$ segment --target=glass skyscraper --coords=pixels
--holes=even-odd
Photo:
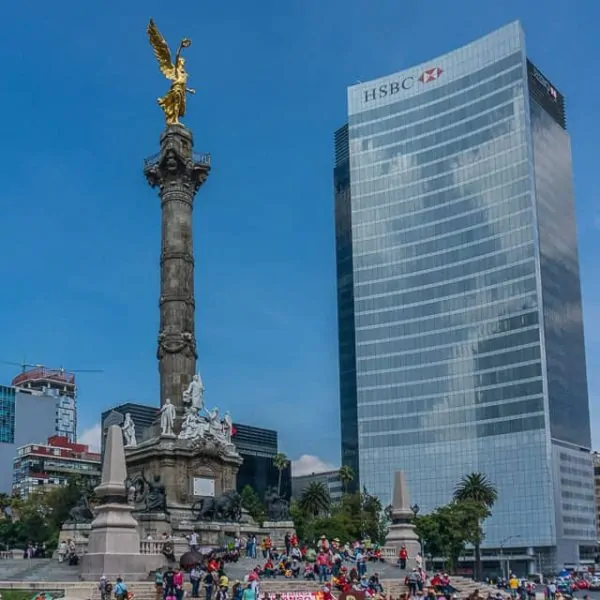
[[[357,471],[359,484],[389,503],[394,471],[404,470],[413,500],[426,512],[450,501],[455,485],[469,472],[484,472],[500,493],[492,516],[486,523],[486,548],[512,548],[511,564],[532,572],[579,562],[580,549],[596,544],[593,473],[570,148],[563,95],[526,57],[523,29],[517,21],[477,41],[425,64],[348,89],[348,124],[335,133],[335,185],[342,446],[342,461]]]

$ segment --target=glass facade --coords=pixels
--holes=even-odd
[[[0,386],[0,443],[9,444],[13,444],[15,435],[15,389],[12,387]]]
[[[237,475],[237,490],[241,493],[244,487],[248,485],[253,488],[260,498],[264,498],[268,488],[277,488],[279,481],[279,472],[274,463],[274,458],[278,452],[278,435],[276,431],[240,424],[234,422],[232,440],[243,461]],[[289,460],[281,473],[281,496],[289,500],[292,492],[291,473],[291,464]]]
[[[554,547],[560,534],[555,492],[555,463],[551,438],[589,448],[589,421],[568,134],[542,107],[540,116],[530,89],[523,32],[516,22],[458,50],[404,72],[348,88],[348,138],[336,133],[335,197],[338,281],[342,450],[343,463],[358,467],[360,485],[389,503],[394,470],[405,471],[412,496],[425,512],[448,502],[458,481],[470,471],[485,472],[498,488],[499,501],[486,525],[486,547],[498,547],[504,538],[519,534],[519,547]],[[561,147],[555,155],[547,144],[550,137],[560,140]],[[537,165],[536,138],[546,148]],[[578,408],[565,419],[565,405]]]

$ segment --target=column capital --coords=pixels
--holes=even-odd
[[[161,135],[160,142],[160,152],[144,160],[144,174],[151,187],[160,187],[161,192],[167,192],[172,188],[176,192],[183,184],[193,195],[207,179],[211,168],[211,157],[209,153],[199,154],[193,152],[193,137],[190,131],[182,125],[173,125],[166,128]],[[168,201],[168,193],[162,201]]]

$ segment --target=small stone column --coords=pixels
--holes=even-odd
[[[197,191],[206,180],[210,171],[210,154],[198,155],[193,153],[193,134],[181,124],[168,126],[160,136],[160,154],[145,160],[144,173],[151,187],[158,187],[161,204],[162,222],[160,265],[160,319],[157,357],[159,362],[161,407],[169,397],[180,413],[183,409],[182,395],[196,371],[194,270],[192,216],[193,202]]]
[[[391,524],[386,539],[385,546],[392,547],[399,551],[402,546],[406,546],[408,552],[409,560],[412,564],[417,553],[421,552],[421,548],[419,539],[412,521],[414,514],[410,507],[410,502],[409,493],[404,474],[402,471],[396,471],[394,480],[393,499],[391,507]]]
[[[118,425],[112,425],[108,431],[103,463],[101,484],[94,490],[102,503],[96,509],[96,518],[92,521],[86,554],[81,557],[80,575],[83,580],[96,581],[104,574],[113,582],[117,576],[122,576],[128,581],[145,579],[149,570],[161,565],[165,560],[160,556],[153,557],[140,554],[140,539],[137,522],[131,514],[133,507],[127,503],[127,492],[125,486],[126,470],[122,431]]]

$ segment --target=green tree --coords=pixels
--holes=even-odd
[[[262,523],[265,519],[265,507],[259,496],[256,492],[250,485],[246,485],[241,492],[241,500],[243,508],[245,508],[253,519],[259,523]]]
[[[278,472],[278,481],[277,492],[279,496],[281,496],[281,492],[282,474],[283,470],[288,466],[289,461],[285,453],[277,453],[273,459],[273,465],[277,468]]]
[[[431,513],[415,517],[415,524],[417,533],[424,543],[424,551],[435,556],[445,557],[447,563],[446,567],[449,572],[455,572],[460,557],[464,552],[466,545],[474,542],[481,537],[481,531],[480,520],[484,513],[481,505],[470,501],[455,501],[447,505],[440,507]]]
[[[307,514],[316,517],[321,514],[325,514],[329,511],[331,504],[331,500],[328,489],[323,482],[311,482],[307,488],[303,490],[300,501],[300,508]]]
[[[345,495],[348,490],[348,486],[354,479],[355,475],[353,469],[347,465],[343,465],[338,471],[338,475],[343,487],[344,493]]]
[[[480,507],[479,513],[478,534],[472,540],[475,552],[474,578],[479,581],[482,577],[481,552],[481,545],[483,538],[482,522],[489,516],[498,496],[497,488],[488,479],[486,475],[478,472],[474,472],[465,476],[459,483],[454,491],[454,500],[461,502],[469,502]]]
[[[289,508],[290,519],[294,522],[294,528],[299,539],[302,540],[312,540],[309,529],[313,520],[312,515],[308,515],[301,507],[299,502],[296,499],[292,498]]]

